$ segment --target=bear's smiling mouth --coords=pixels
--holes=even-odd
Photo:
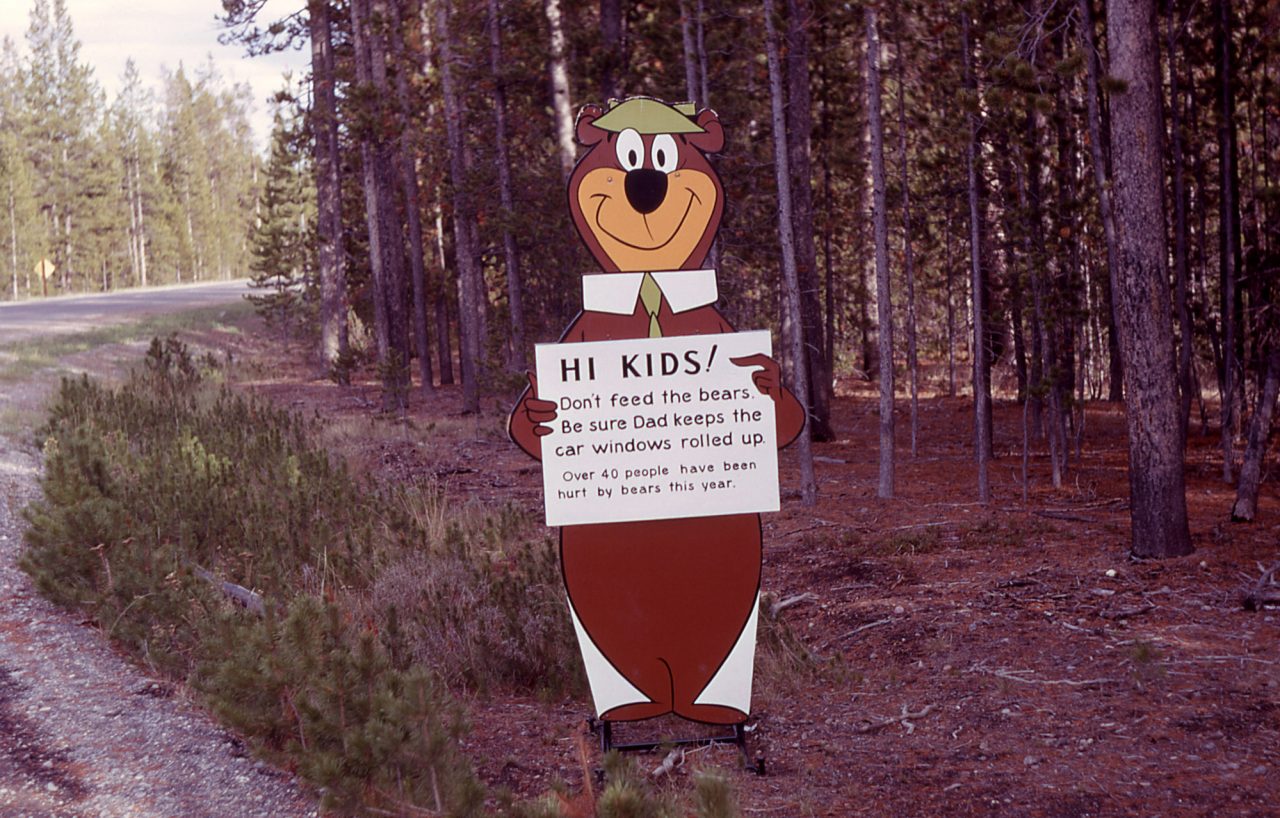
[[[693,206],[695,199],[701,206],[702,200],[692,188],[684,188],[690,194],[689,200],[679,222],[668,237],[659,244],[648,246],[634,244],[616,235],[607,229],[601,222],[600,216],[605,202],[613,198],[607,194],[603,193],[594,194],[589,198],[600,199],[594,218],[596,227],[605,235],[625,246],[634,249],[644,251],[654,251],[663,248],[678,236]],[[647,217],[644,221],[647,229],[648,224]]]

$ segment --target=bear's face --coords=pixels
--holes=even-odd
[[[674,133],[642,133],[645,127],[602,128],[595,123],[604,114],[598,106],[588,105],[580,113],[577,125],[578,140],[590,148],[576,166],[569,182],[570,207],[577,230],[602,268],[611,272],[647,272],[697,268],[704,261],[719,225],[723,209],[723,188],[705,155],[721,150],[725,138],[715,112],[706,109],[694,119],[674,120]]]

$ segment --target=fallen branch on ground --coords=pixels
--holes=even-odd
[[[950,525],[952,521],[936,521],[932,522],[919,523],[906,525],[883,529],[884,533],[920,528],[924,528]]]
[[[769,609],[769,614],[771,618],[775,618],[785,609],[809,600],[817,600],[817,595],[811,592],[806,592],[773,602]]]
[[[981,672],[1011,681],[1027,684],[1048,685],[1052,686],[1061,685],[1076,687],[1085,687],[1116,683],[1116,680],[1108,678],[1099,678],[1083,680],[1061,679],[1046,679],[1024,678],[1023,674],[1028,674],[1032,671],[1013,671],[1001,669],[991,669],[981,666],[976,666],[965,672]]]
[[[1112,612],[1102,612],[1098,614],[1101,618],[1108,619],[1126,619],[1141,615],[1155,610],[1156,606],[1152,604],[1148,604],[1139,607],[1127,608]]]
[[[195,563],[190,563],[193,573],[199,578],[209,583],[230,599],[261,618],[266,614],[265,603],[261,595],[235,583],[219,579],[208,571]]]
[[[875,731],[894,724],[900,724],[905,727],[908,735],[912,734],[915,728],[912,719],[922,719],[934,709],[935,705],[931,704],[927,705],[917,712],[909,711],[908,706],[904,704],[898,716],[880,719],[861,725],[855,728],[857,732],[863,734]]]
[[[671,773],[675,769],[683,764],[684,760],[685,752],[682,748],[675,748],[670,751],[659,765],[652,771],[651,776],[654,778],[660,778]]]
[[[844,634],[841,638],[848,638],[869,629],[890,623],[894,620],[891,618],[885,618],[873,622],[862,625]]]
[[[1071,514],[1059,512],[1032,510],[1034,515],[1057,520],[1087,523],[1092,524],[1102,524],[1099,520],[1092,518]]]
[[[1257,582],[1242,596],[1241,603],[1245,610],[1256,611],[1261,610],[1267,606],[1280,606],[1280,584],[1275,583],[1275,577],[1280,568],[1280,562],[1263,571]]]

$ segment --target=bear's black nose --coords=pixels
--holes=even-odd
[[[625,178],[625,191],[628,202],[637,211],[642,214],[647,214],[657,209],[665,198],[668,186],[667,174],[657,170],[644,168],[628,171]]]

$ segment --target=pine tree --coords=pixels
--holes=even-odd
[[[77,255],[80,221],[90,203],[80,194],[79,175],[92,148],[92,134],[101,102],[101,92],[92,76],[92,69],[78,60],[80,47],[64,0],[34,0],[27,35],[30,56],[25,101],[29,115],[26,141],[41,193],[40,206],[49,213],[49,241],[58,270],[59,285],[64,289],[75,285],[83,270],[83,260]]]
[[[150,94],[142,87],[140,75],[133,60],[129,59],[126,64],[122,87],[112,108],[111,115],[115,138],[119,145],[123,174],[120,181],[128,214],[129,233],[128,242],[132,283],[142,287],[148,285],[149,234],[154,232],[154,226],[149,231],[149,222],[154,202],[148,201],[154,194],[156,186],[153,138],[146,127],[151,105]]]
[[[31,294],[31,272],[38,260],[47,252],[45,232],[40,221],[39,206],[35,193],[35,174],[24,147],[25,136],[29,129],[23,97],[23,84],[25,75],[12,40],[6,37],[0,49],[0,271],[0,281],[8,284],[0,289],[7,297],[18,299],[20,293]]]
[[[252,287],[264,292],[249,297],[269,324],[278,328],[287,340],[291,326],[302,320],[310,320],[318,292],[315,277],[315,241],[314,194],[311,183],[312,176],[298,116],[285,117],[282,102],[274,113],[271,148],[260,205],[259,220],[251,235],[251,254]]]
[[[128,269],[128,245],[129,227],[126,201],[120,182],[125,173],[119,143],[108,120],[104,120],[86,145],[87,149],[78,169],[76,195],[76,244],[81,263],[84,289],[108,291],[116,288],[121,272]]]

